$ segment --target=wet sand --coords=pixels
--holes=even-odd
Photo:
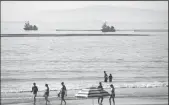
[[[135,98],[117,98],[115,99],[116,105],[168,105],[167,100],[166,98],[166,100],[160,99],[151,99]],[[67,101],[67,105],[93,105],[93,100],[94,100],[94,105],[100,105],[98,104],[97,103],[97,99],[85,99],[87,100],[69,100]],[[60,100],[52,100],[50,104],[48,105],[60,105]],[[33,105],[33,103],[20,103],[18,104],[5,104],[8,105]],[[110,105],[109,102],[108,98],[104,99],[104,100],[102,105]],[[45,105],[45,101],[41,101],[36,104],[37,105]],[[63,103],[62,105],[64,105]]]
[[[166,87],[161,87],[157,88],[126,88],[116,89],[116,95],[115,102],[116,100],[116,105],[168,105],[168,88]],[[20,93],[18,94],[12,93],[10,94],[2,95],[1,104],[2,105],[33,105],[33,100],[32,93]],[[79,99],[73,96],[79,91],[72,90],[70,91],[68,91],[68,97],[66,97],[67,103],[67,105],[92,105],[92,99]],[[57,97],[57,91],[51,91],[50,94],[49,101],[50,99],[51,103],[50,105],[60,105],[60,98]],[[44,97],[42,97],[43,93],[44,92],[40,92],[38,95],[37,100],[37,104],[35,105],[45,105]],[[109,105],[109,97],[105,97],[103,103],[103,105]],[[94,100],[95,105],[99,105],[97,104],[97,100],[95,97]],[[28,95],[31,97],[25,97],[24,99],[24,96],[26,96]],[[17,99],[16,98],[16,97],[21,97]],[[105,89],[108,91],[110,90]]]

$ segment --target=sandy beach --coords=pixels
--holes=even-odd
[[[125,99],[121,98],[116,98],[116,104],[119,105],[168,105],[167,99],[165,100],[161,99],[157,100],[159,99],[151,99],[151,100],[139,98],[123,98]],[[69,100],[67,101],[67,105],[92,105],[92,99],[88,99],[84,100]],[[19,103],[17,104],[1,104],[4,105],[33,105],[33,103]],[[60,105],[60,101],[58,100],[52,100],[52,102],[48,105]],[[103,103],[102,105],[109,105],[108,98],[106,98]],[[41,101],[36,104],[37,105],[45,105],[45,102],[43,101]],[[98,105],[96,99],[94,101],[94,105]]]
[[[116,89],[116,97],[115,99],[116,105],[168,105],[168,88],[166,87],[162,87],[164,88],[158,87],[160,88],[126,88]],[[23,97],[28,95],[31,96],[32,94],[30,93],[24,94],[26,93],[21,93],[19,94],[8,94],[5,96],[3,96],[1,102],[3,103],[0,105],[32,105],[33,103],[33,98],[31,97],[23,98]],[[71,90],[69,91],[68,92],[68,97],[66,97],[67,103],[67,105],[92,105],[92,99],[79,99],[73,96],[79,91],[77,90]],[[55,91],[51,92],[49,98],[51,102],[51,104],[49,105],[58,105],[60,104],[60,100],[57,96],[57,92],[56,91],[54,92]],[[37,98],[37,104],[35,105],[45,105],[45,102],[43,96],[42,98],[43,92],[39,92]],[[105,97],[103,101],[103,105],[109,105],[109,98],[107,97]],[[15,97],[20,97],[14,95],[20,95],[21,99],[11,99]],[[95,98],[93,98],[95,105],[99,105],[97,103],[97,99]],[[109,91],[109,89],[105,89],[108,91]]]

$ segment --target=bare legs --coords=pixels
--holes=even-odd
[[[34,105],[36,104],[36,96],[34,96]]]
[[[46,104],[47,105],[47,102],[51,103],[50,102],[48,99],[48,96],[45,96]]]
[[[112,97],[113,105],[115,105],[115,101],[113,96],[110,96],[109,101],[110,105],[111,105],[111,99]]]
[[[103,101],[103,97],[99,97],[98,100],[98,105],[100,102],[100,98],[101,100],[101,105]]]
[[[113,97],[112,99],[113,101],[113,105],[115,105],[115,101]]]
[[[61,101],[61,105],[62,105],[62,101],[64,101],[65,105],[66,105],[66,100],[65,102],[64,96],[62,96]]]
[[[36,94],[34,94],[34,105],[36,105]]]

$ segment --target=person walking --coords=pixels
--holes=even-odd
[[[66,105],[66,102],[64,97],[67,96],[67,90],[65,84],[64,86],[64,82],[61,83],[62,87],[59,93],[58,94],[59,97],[61,94],[61,105],[62,105],[63,100],[65,104]]]
[[[110,105],[111,105],[111,98],[113,102],[113,105],[115,105],[115,99],[114,101],[115,95],[115,89],[112,83],[110,86],[111,88],[111,92],[109,100]]]
[[[38,86],[37,88],[36,83],[33,83],[32,90],[31,92],[33,92],[34,101],[34,105],[36,104],[36,98],[38,90]]]
[[[103,100],[103,96],[99,96],[101,97],[98,97],[98,104],[102,104]],[[101,92],[103,89],[102,83],[100,81],[99,83],[98,90],[99,88]],[[101,103],[100,101],[101,98]]]
[[[48,84],[45,84],[46,90],[45,88],[44,98],[45,96],[46,105],[47,105],[47,102],[51,103],[50,102],[48,98],[49,96],[49,88]]]

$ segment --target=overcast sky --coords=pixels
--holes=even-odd
[[[12,21],[16,19],[17,21],[17,17],[18,18],[22,19],[20,18],[26,19],[26,17],[28,17],[32,16],[37,12],[43,10],[57,10],[74,9],[88,6],[97,5],[108,5],[125,7],[129,7],[145,9],[160,10],[168,10],[168,1],[1,1],[1,21]]]

